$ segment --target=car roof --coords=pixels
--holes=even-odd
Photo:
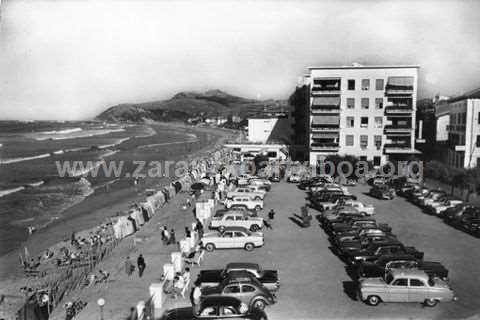
[[[248,232],[249,230],[247,228],[238,226],[228,226],[230,227],[225,227],[225,231],[223,232],[232,231],[237,231]]]
[[[238,269],[242,268],[249,269],[256,269],[256,270],[260,269],[259,264],[255,263],[243,262],[231,262],[226,265],[225,269]]]
[[[428,281],[429,278],[426,272],[422,270],[416,269],[392,269],[390,272],[395,278],[400,277],[414,277],[422,279],[426,281]]]

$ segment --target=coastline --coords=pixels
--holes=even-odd
[[[40,232],[32,235],[27,241],[28,249],[32,257],[37,255],[69,238],[72,232],[77,233],[94,228],[102,224],[110,217],[125,213],[129,205],[145,198],[146,189],[159,189],[159,187],[170,183],[171,178],[145,178],[137,185],[133,186],[125,181],[121,181],[114,183],[107,193],[106,189],[100,188],[81,202],[66,210],[64,217],[55,221]],[[173,129],[198,132],[207,135],[205,140],[197,142],[194,152],[172,155],[170,161],[176,161],[202,157],[221,143],[234,135],[233,131],[215,128],[192,127],[176,123],[148,123],[153,126],[169,127]],[[18,249],[4,256],[0,257],[1,295],[20,296],[19,288],[29,280],[23,275],[23,271],[19,266]]]

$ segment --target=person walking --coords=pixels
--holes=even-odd
[[[131,276],[135,268],[135,267],[129,256],[127,256],[127,257],[124,264],[125,268],[125,271],[128,276]]]
[[[170,232],[170,238],[168,244],[174,244],[176,243],[175,230],[172,228]]]
[[[268,212],[268,216],[269,220],[273,220],[275,215],[275,213],[273,209],[272,209]]]
[[[186,238],[190,238],[191,236],[191,232],[187,226],[185,228],[185,236]]]
[[[203,225],[199,219],[197,218],[196,217],[196,222],[195,231],[197,231],[199,235],[200,240],[203,236],[204,231],[203,226]]]
[[[144,258],[142,254],[141,253],[137,259],[137,263],[139,276],[141,278],[146,267],[145,259]]]
[[[168,245],[170,241],[170,234],[166,226],[164,226],[162,230],[161,236],[162,238],[162,242],[163,240],[164,245]]]

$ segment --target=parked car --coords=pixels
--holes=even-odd
[[[197,280],[200,287],[214,286],[220,284],[223,280],[227,278],[230,273],[236,271],[243,271],[247,272],[253,276],[265,286],[269,290],[273,292],[278,291],[280,287],[280,283],[278,278],[278,274],[277,270],[265,270],[261,268],[258,264],[254,263],[238,262],[228,263],[224,269],[206,270],[201,270]]]
[[[248,182],[248,184],[254,186],[258,186],[262,189],[267,190],[265,191],[270,191],[271,187],[271,183],[269,180],[265,179],[257,178],[253,178],[255,179],[250,179]]]
[[[424,261],[419,260],[410,255],[390,255],[386,256],[383,256],[376,260],[371,262],[362,262],[357,265],[358,278],[366,278],[383,277],[385,273],[392,269],[416,269],[425,271],[430,277],[437,277],[445,281],[448,281],[448,270],[440,262]]]
[[[429,277],[424,271],[418,270],[392,270],[386,274],[384,278],[374,278],[364,279],[359,282],[359,292],[361,300],[373,306],[377,305],[381,302],[412,302],[423,303],[427,306],[432,307],[436,305],[439,301],[456,301],[457,299],[452,290],[444,280]]]
[[[245,228],[241,227],[228,227],[222,232],[217,231],[205,233],[201,239],[201,244],[203,248],[207,251],[214,251],[215,249],[232,248],[243,248],[248,251],[252,251],[255,247],[259,247],[263,246],[264,242],[264,238],[263,233],[259,232],[252,232]]]
[[[250,310],[258,309],[263,310],[268,305],[276,303],[276,296],[261,284],[256,278],[244,271],[242,272],[237,271],[229,274],[229,277],[216,286],[201,288],[202,297],[219,296],[227,296],[236,298],[240,300],[248,306]]]
[[[392,200],[395,196],[395,192],[392,188],[385,184],[377,184],[379,185],[374,185],[371,189],[369,193],[370,195],[379,199],[381,199]]]
[[[262,186],[258,185],[246,185],[245,187],[249,188],[252,192],[261,193],[265,195],[267,192]]]
[[[263,218],[259,217],[249,217],[248,214],[241,212],[232,212],[224,214],[220,217],[214,217],[211,219],[210,226],[212,228],[217,228],[221,231],[224,231],[226,227],[243,227],[250,230],[254,232],[260,230],[263,226]]]
[[[466,214],[469,215],[480,211],[480,209],[472,205],[468,204],[463,205],[452,208],[443,216],[446,223],[450,224],[455,226],[460,224],[461,220],[461,217]]]
[[[227,193],[227,198],[233,198],[237,196],[247,196],[251,198],[249,199],[256,200],[263,200],[265,196],[265,192],[259,192],[253,191],[253,189],[247,186],[245,187],[239,187],[234,190]]]
[[[250,197],[246,196],[237,196],[235,197],[226,199],[224,204],[227,209],[234,207],[244,207],[251,210],[259,210],[263,209],[263,201],[261,200],[252,200]]]
[[[300,183],[301,179],[300,175],[294,174],[292,174],[288,176],[287,181],[287,182],[294,183]]]
[[[348,206],[341,206],[336,208],[329,211],[325,211],[321,216],[320,219],[324,227],[329,227],[330,222],[331,223],[338,222],[342,222],[345,218],[354,217],[361,217],[365,216],[361,213],[355,208]]]
[[[340,234],[351,231],[353,231],[365,228],[371,228],[375,227],[382,230],[386,232],[391,232],[392,228],[388,226],[388,224],[377,223],[374,218],[360,217],[353,217],[343,220],[342,222],[330,223],[330,230],[333,235]]]
[[[351,195],[339,194],[335,193],[333,194],[328,194],[321,196],[311,197],[310,200],[311,206],[321,211],[329,210],[334,208],[345,203],[345,201],[351,200],[355,200],[356,198],[357,197]]]
[[[237,177],[237,185],[247,185],[249,180],[257,177],[247,174],[242,174]]]
[[[373,228],[368,228],[362,229],[357,232],[353,232],[343,233],[338,234],[334,237],[333,242],[337,245],[339,245],[345,241],[358,241],[362,239],[364,237],[382,237],[393,236],[393,234],[387,233],[384,231],[375,227]]]
[[[424,207],[428,206],[435,201],[441,199],[441,198],[446,196],[446,192],[442,190],[434,190],[429,193],[422,199],[420,201],[419,205]]]
[[[375,209],[373,205],[371,204],[365,204],[359,201],[355,200],[347,200],[344,202],[344,206],[351,206],[355,208],[361,213],[362,213],[367,216],[370,216],[375,214]]]
[[[171,309],[165,312],[161,319],[164,320],[193,320],[197,319],[212,320],[228,320],[232,319],[255,320],[267,320],[267,315],[263,310],[257,309],[249,310],[249,306],[240,300],[240,299],[228,296],[214,296],[210,297],[204,297],[201,301],[198,307],[190,307]]]
[[[278,183],[278,181],[279,183],[281,179],[279,175],[275,174],[276,175],[273,175],[269,177],[269,181]]]
[[[451,208],[458,206],[463,204],[463,201],[461,200],[449,198],[445,198],[443,201],[435,202],[428,206],[427,211],[432,214],[439,215],[440,215],[448,209]]]
[[[346,261],[352,264],[357,264],[363,261],[371,261],[375,260],[381,256],[385,255],[400,254],[409,254],[420,260],[423,259],[424,253],[417,250],[413,247],[406,247],[401,243],[397,241],[393,240],[393,241],[385,243],[378,244],[374,243],[370,244],[367,248],[355,251],[349,252],[346,256]]]
[[[477,216],[469,217],[470,218],[464,220],[462,224],[462,228],[473,235],[477,236],[478,238],[480,235],[480,218],[477,214]]]
[[[258,217],[258,212],[255,210],[250,210],[245,207],[241,206],[237,206],[229,209],[218,209],[214,215],[214,218],[218,218],[221,217],[227,213],[243,213],[249,216],[250,217]]]
[[[396,237],[389,233],[385,233],[387,234],[381,236],[373,235],[364,236],[359,239],[353,240],[345,240],[340,243],[334,247],[340,256],[345,256],[349,253],[355,251],[361,250],[366,248],[372,244],[379,244],[390,243],[393,241],[397,240]]]

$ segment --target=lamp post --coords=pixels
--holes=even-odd
[[[100,309],[100,320],[104,320],[103,311],[104,306],[105,304],[105,300],[103,298],[99,298],[97,301],[97,303]]]

